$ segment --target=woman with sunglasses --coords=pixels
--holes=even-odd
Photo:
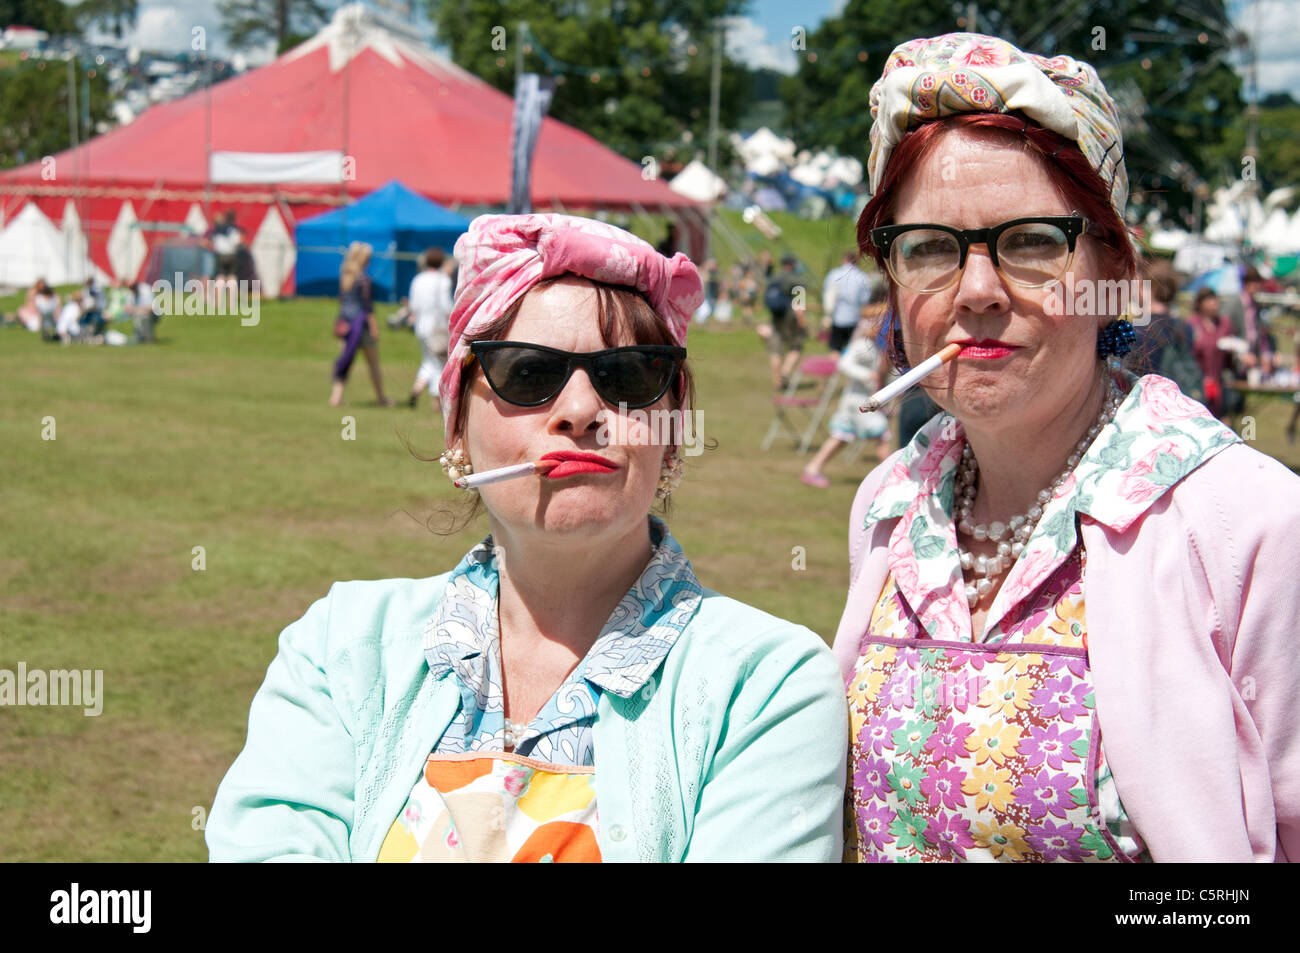
[[[530,474],[477,488],[492,531],[449,572],[429,579],[341,583],[282,634],[278,654],[252,707],[247,745],[220,786],[206,830],[213,860],[306,859],[415,862],[479,860],[835,860],[840,856],[847,718],[835,658],[816,634],[703,588],[676,539],[649,508],[670,495],[681,475],[681,417],[693,400],[684,339],[702,290],[696,268],[680,252],[669,259],[621,229],[587,219],[540,215],[479,217],[454,249],[461,268],[440,390],[447,443],[442,465],[454,482],[521,464]]]
[[[871,198],[858,223],[859,244],[888,271],[894,363],[905,369],[956,343],[960,353],[922,384],[942,409],[910,443],[865,478],[850,523],[851,589],[835,642],[850,706],[849,857],[869,861],[1272,861],[1300,857],[1300,739],[1293,728],[1300,674],[1293,646],[1300,601],[1288,552],[1300,528],[1300,479],[1250,447],[1164,377],[1135,377],[1118,365],[1134,334],[1115,295],[1137,271],[1125,220],[1127,185],[1117,110],[1092,67],[1065,56],[1042,58],[985,35],[952,34],[896,47],[871,93]]]

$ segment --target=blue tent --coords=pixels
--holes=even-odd
[[[343,250],[353,241],[368,242],[375,250],[367,272],[372,280],[375,300],[394,301],[405,295],[418,269],[416,255],[430,247],[439,247],[450,254],[457,238],[469,229],[469,220],[449,211],[393,180],[353,203],[299,222],[294,233],[297,246],[296,287],[299,296],[337,296]]]

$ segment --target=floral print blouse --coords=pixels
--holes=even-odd
[[[517,755],[558,765],[589,766],[595,764],[592,734],[600,693],[607,691],[625,698],[645,688],[697,609],[704,593],[684,552],[662,521],[651,515],[648,526],[654,554],[639,578],[619,603],[589,651],[520,736],[513,750]],[[425,654],[434,679],[453,673],[461,692],[460,710],[432,752],[438,754],[505,750],[505,717],[497,607],[499,576],[493,539],[489,535],[464,557],[449,577],[444,595],[425,629]]]
[[[1199,404],[1182,394],[1174,382],[1154,374],[1137,378],[1122,371],[1115,381],[1127,393],[1111,422],[1098,434],[1071,475],[1055,491],[1023,552],[1010,570],[986,618],[984,642],[1004,638],[1003,621],[1068,559],[1079,543],[1076,519],[1086,516],[1121,533],[1139,519],[1164,493],[1212,456],[1241,439]],[[924,606],[926,636],[947,641],[973,641],[970,613],[959,561],[953,501],[955,476],[966,437],[958,419],[942,413],[925,425],[894,463],[865,514],[864,529],[881,519],[899,519],[889,541],[889,565],[895,581],[910,606]]]

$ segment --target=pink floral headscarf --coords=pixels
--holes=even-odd
[[[458,285],[449,324],[449,353],[440,381],[440,395],[445,424],[449,430],[456,411],[462,367],[469,356],[469,342],[543,279],[569,274],[635,289],[643,293],[678,345],[684,346],[691,318],[703,299],[703,286],[695,265],[680,251],[669,260],[643,240],[613,225],[585,218],[554,214],[484,215],[473,220],[467,233],[457,241],[454,254],[460,264]]]
[[[954,33],[908,41],[894,48],[870,94],[871,127],[868,168],[872,193],[878,192],[893,148],[907,131],[927,121],[965,112],[1001,113],[1019,110],[1036,123],[1076,143],[1110,190],[1110,202],[1123,222],[1128,189],[1118,108],[1092,66],[1067,56],[1046,57],[1022,51],[1001,38],[971,33]]]

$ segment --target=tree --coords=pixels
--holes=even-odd
[[[12,25],[29,26],[53,35],[79,34],[73,9],[58,0],[0,0],[0,29]]]
[[[1300,105],[1288,93],[1275,93],[1260,100],[1257,123],[1258,133],[1258,154],[1254,164],[1245,162],[1247,116],[1243,111],[1230,119],[1222,143],[1213,150],[1219,180],[1238,179],[1249,173],[1255,176],[1262,197],[1275,189],[1300,183]],[[1288,205],[1294,207],[1294,201]]]
[[[277,51],[281,52],[298,42],[310,31],[326,21],[331,9],[317,0],[222,0],[218,5],[223,30],[231,47],[245,48],[272,40],[276,41]]]
[[[1096,67],[1119,104],[1125,127],[1126,162],[1135,207],[1158,207],[1170,212],[1186,210],[1192,202],[1189,184],[1211,167],[1213,150],[1227,135],[1222,117],[1242,109],[1241,83],[1230,64],[1236,38],[1222,0],[1010,0],[989,11],[979,6],[977,31],[1004,37],[1023,49],[1047,55],[1069,54]],[[832,145],[865,161],[869,148],[869,92],[892,48],[904,40],[965,29],[966,3],[938,4],[921,0],[849,0],[841,16],[827,20],[809,36],[798,74],[783,85],[783,97],[798,144],[810,147]]]
[[[448,45],[455,62],[512,95],[517,57],[522,54],[523,70],[557,77],[557,85],[549,114],[588,133],[612,149],[638,162],[649,155],[661,159],[677,146],[702,150],[707,146],[714,25],[717,19],[742,13],[748,0],[589,0],[540,4],[533,0],[423,0],[440,39]],[[720,87],[720,128],[735,123],[752,88],[747,69],[723,56]],[[528,24],[522,51],[518,49],[521,22]]]
[[[0,71],[0,167],[17,166],[66,149],[72,144],[68,120],[68,66],[61,60],[28,60]],[[103,72],[92,69],[89,75],[78,68],[76,74],[78,112],[82,112],[86,104],[81,101],[87,81],[90,93],[89,106],[90,129],[81,129],[80,137],[84,141],[99,122],[109,119],[108,84]],[[51,171],[58,181],[64,179],[70,172],[57,168]]]
[[[135,25],[138,5],[137,0],[82,0],[74,9],[76,18],[82,27],[98,26],[113,34],[119,40]]]

